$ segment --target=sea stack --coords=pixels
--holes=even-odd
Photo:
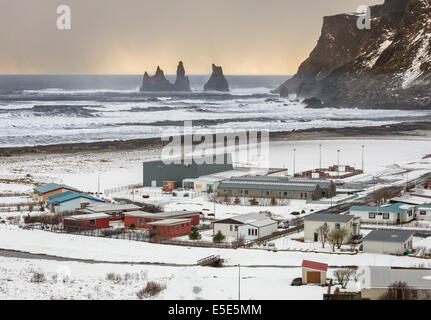
[[[210,78],[204,87],[204,91],[217,91],[228,92],[229,90],[229,86],[227,81],[223,74],[223,71],[221,66],[217,66],[214,64],[212,64],[212,74]]]
[[[149,76],[147,72],[145,72],[143,79],[142,85],[140,91],[166,92],[177,91],[191,91],[188,77],[185,76],[185,70],[182,61],[180,61],[177,70],[177,77],[175,82],[173,85],[164,75],[163,69],[162,71],[158,65],[156,72],[154,76]]]
[[[188,77],[185,76],[185,71],[182,60],[180,61],[177,68],[176,79],[174,86],[175,91],[191,91],[190,87],[190,83]]]

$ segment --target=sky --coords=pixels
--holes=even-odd
[[[320,34],[323,16],[356,11],[359,5],[383,4],[383,0],[293,0],[96,0],[0,0],[0,74],[142,74],[145,70],[154,73],[158,64],[168,74],[174,74],[179,60],[183,60],[187,74],[207,74],[211,72],[211,63],[221,65],[226,74],[294,74],[301,62],[306,59],[316,43]],[[58,30],[57,25],[57,9],[58,5],[68,5],[71,10],[71,30]]]

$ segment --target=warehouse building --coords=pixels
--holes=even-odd
[[[270,198],[281,199],[319,200],[323,197],[333,197],[336,193],[336,188],[334,183],[330,180],[317,179],[281,177],[275,176],[247,176],[243,177],[233,177],[220,183],[218,187],[218,195],[225,197]]]
[[[182,187],[184,179],[193,178],[220,172],[228,171],[233,169],[231,153],[222,155],[206,156],[200,156],[177,158],[171,159],[168,164],[161,160],[146,162],[143,163],[143,186],[159,187],[163,187],[163,181],[174,181],[177,187]]]
[[[363,251],[367,253],[392,254],[403,254],[408,250],[413,248],[413,238],[414,232],[410,231],[402,230],[372,230],[368,235],[364,237],[363,244]]]

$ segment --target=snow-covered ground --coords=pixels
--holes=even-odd
[[[20,299],[25,298],[47,299],[52,298],[96,299],[101,298],[136,298],[136,293],[149,280],[161,281],[168,287],[158,297],[166,299],[237,299],[237,269],[233,266],[242,264],[242,298],[247,299],[321,299],[325,288],[310,286],[296,288],[289,286],[291,279],[301,276],[300,268],[303,258],[327,263],[331,266],[367,266],[371,265],[394,266],[416,266],[428,261],[412,257],[369,254],[362,253],[354,255],[323,253],[280,251],[284,249],[310,246],[293,239],[299,234],[275,240],[277,251],[254,249],[224,249],[169,246],[132,241],[80,236],[39,231],[24,230],[12,225],[0,225],[0,248],[79,259],[101,260],[107,263],[63,262],[39,259],[4,258],[0,255],[0,298]],[[293,172],[293,149],[296,149],[296,172],[317,168],[319,164],[319,144],[322,144],[322,167],[337,164],[340,149],[340,164],[361,168],[361,145],[365,146],[365,173],[345,180],[354,183],[361,183],[367,187],[360,195],[371,191],[374,185],[369,183],[375,176],[380,179],[376,187],[394,184],[405,184],[407,179],[412,180],[431,170],[431,159],[422,159],[431,149],[431,140],[414,138],[403,140],[398,139],[374,140],[338,140],[275,142],[270,144],[270,167],[285,167]],[[63,183],[92,192],[116,187],[142,183],[142,161],[159,158],[160,150],[152,151],[112,152],[88,154],[52,155],[35,155],[2,159],[0,166],[0,179],[19,179],[30,173],[36,182],[54,182]],[[275,218],[288,219],[296,218],[290,213],[304,210],[305,214],[326,208],[328,204],[309,204],[299,200],[292,200],[284,206],[241,206],[216,204],[215,209],[216,218],[223,218],[251,212],[270,211]],[[189,198],[169,197],[159,198],[150,196],[150,201],[160,202],[166,210],[197,210],[209,213],[214,213],[214,204],[204,194]],[[107,272],[143,274],[147,275],[135,283],[123,284],[114,284],[105,279]],[[217,269],[193,266],[197,260],[212,254],[219,254],[229,267]],[[53,283],[52,276],[61,265],[67,265],[71,270],[73,281],[60,289],[59,284]],[[32,185],[0,183],[0,193],[29,191]],[[47,273],[47,283],[33,283],[29,281],[31,271],[40,269]],[[108,262],[145,262],[190,265],[184,266],[112,264]],[[415,239],[415,246],[431,247],[430,237],[422,240]],[[123,193],[114,196],[134,198],[131,194]],[[205,238],[210,239],[211,232],[204,232]],[[12,203],[17,199],[6,199]]]

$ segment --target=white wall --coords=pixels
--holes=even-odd
[[[363,251],[367,253],[393,254],[403,254],[407,249],[411,249],[411,246],[409,246],[409,241],[412,241],[413,236],[409,238],[409,239],[402,243],[395,242],[375,241],[364,240],[363,243]]]
[[[314,235],[317,231],[316,230],[325,223],[324,221],[304,221],[304,241],[307,242],[314,242]],[[346,228],[348,232],[343,242],[344,243],[349,243],[352,237],[354,232],[353,223],[353,218],[352,220],[346,223],[338,223],[340,224],[340,228]],[[336,222],[326,222],[328,226],[330,230],[330,232],[335,229]]]
[[[369,213],[373,211],[361,211],[351,210],[350,213],[351,214],[357,217],[360,217],[360,221],[363,223],[382,224],[396,224],[398,219],[398,213],[393,212],[389,212],[389,219],[384,219],[383,216],[384,213],[381,213],[381,215],[376,214],[374,219],[370,218],[369,217]],[[415,218],[414,210],[412,209],[413,212],[411,216],[404,212],[405,213],[399,213],[401,222],[408,222],[414,220]]]
[[[418,208],[417,212],[417,216],[418,220],[424,220],[431,221],[431,208],[423,209]],[[421,215],[422,210],[424,213],[425,211],[425,215]]]

